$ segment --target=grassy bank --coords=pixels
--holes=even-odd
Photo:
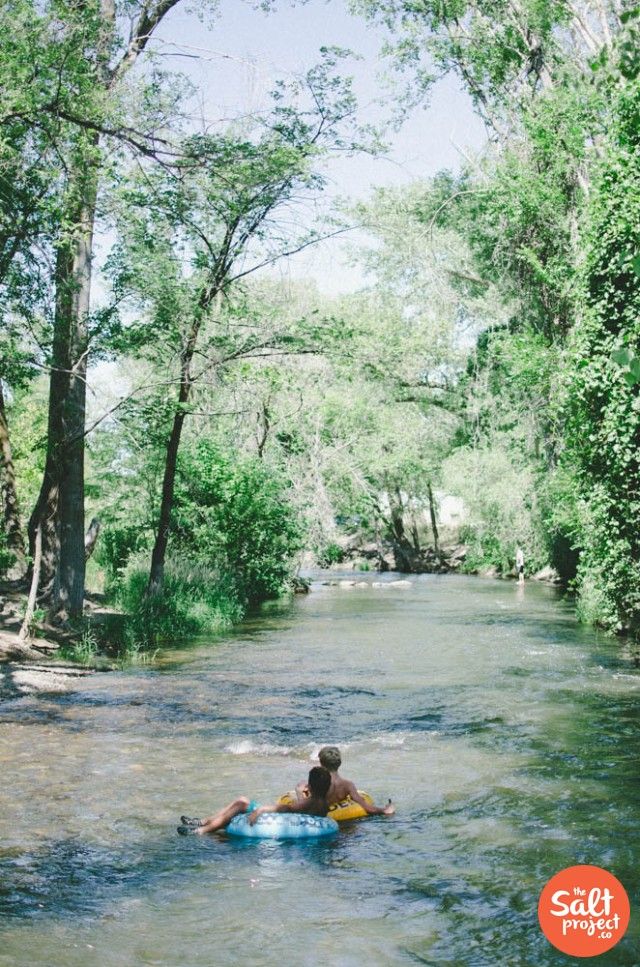
[[[107,667],[111,663],[140,661],[168,641],[208,634],[220,634],[244,617],[246,608],[232,580],[199,566],[170,565],[167,569],[163,587],[153,595],[147,595],[148,569],[132,561],[116,584],[105,594],[88,594],[82,621],[62,628],[48,623],[44,612],[39,612],[29,640],[21,643],[18,634],[26,604],[26,594],[8,586],[0,588],[4,609],[0,618],[2,637],[0,655],[21,658],[49,656],[91,667]]]
[[[128,567],[114,596],[115,603],[123,613],[121,651],[134,652],[156,647],[168,640],[222,632],[241,619],[245,612],[245,606],[230,578],[215,573],[201,565],[172,564],[166,571],[163,587],[152,595],[147,594],[148,570],[134,563]]]

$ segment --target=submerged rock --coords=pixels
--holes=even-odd
[[[546,566],[531,576],[533,580],[555,584],[560,584],[562,581],[557,571],[552,566]]]

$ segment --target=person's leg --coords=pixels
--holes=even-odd
[[[212,833],[227,826],[235,816],[246,812],[250,803],[249,799],[245,797],[239,797],[215,814],[205,819],[202,824],[194,832],[201,834]]]

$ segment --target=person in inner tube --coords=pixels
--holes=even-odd
[[[340,751],[336,746],[325,746],[319,750],[319,760],[322,767],[329,771],[331,778],[331,784],[327,798],[331,806],[349,799],[358,804],[365,810],[368,815],[378,815],[391,816],[395,814],[396,810],[390,799],[384,807],[376,806],[363,798],[359,793],[355,784],[351,781],[339,775],[338,771],[342,763]],[[309,788],[306,782],[300,782],[296,787],[296,796],[298,801],[303,801],[309,794]]]
[[[248,813],[248,823],[253,826],[261,814],[268,813],[302,813],[317,816],[325,817],[330,809],[327,796],[331,783],[331,774],[326,768],[319,766],[311,769],[308,776],[309,796],[290,804],[277,803],[261,806],[256,801],[243,797],[239,797],[215,814],[203,820],[182,816],[182,825],[178,827],[178,832],[182,835],[193,833],[201,835],[215,832],[225,828],[236,815]]]

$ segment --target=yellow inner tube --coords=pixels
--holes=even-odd
[[[349,797],[338,803],[332,804],[329,809],[328,816],[338,822],[360,818],[364,817],[368,815],[363,807]],[[290,805],[296,802],[295,794],[289,793],[285,793],[279,798],[278,803]],[[359,793],[368,803],[373,804],[372,798],[365,792],[358,790]]]

